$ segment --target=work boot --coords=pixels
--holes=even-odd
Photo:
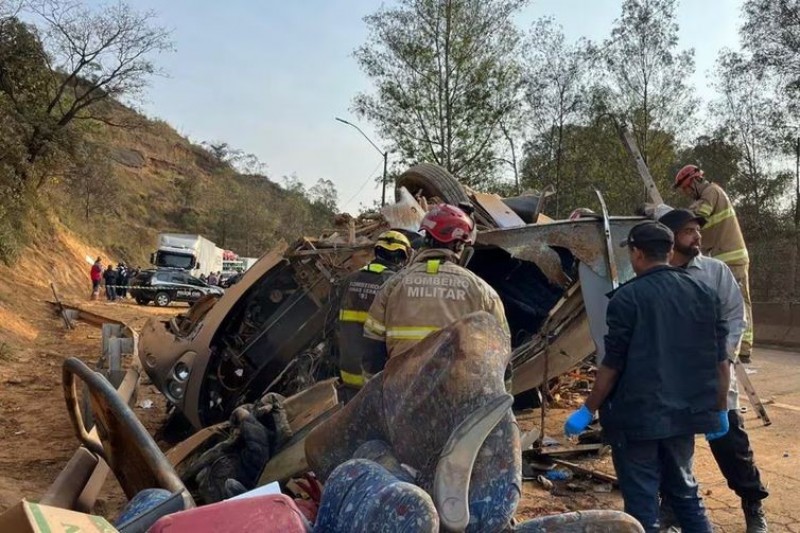
[[[742,506],[744,513],[746,524],[746,533],[768,533],[768,527],[764,510],[763,509],[762,502],[759,500],[752,501],[742,500]]]

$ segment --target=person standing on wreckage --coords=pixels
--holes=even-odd
[[[381,233],[378,238],[374,247],[374,260],[346,278],[341,289],[341,298],[337,329],[340,375],[343,385],[340,391],[348,402],[364,385],[365,377],[377,373],[385,364],[385,358],[381,357],[385,352],[381,342],[364,337],[363,331],[368,312],[382,286],[404,266],[408,260],[411,250],[411,244],[406,236],[399,231],[392,230]]]
[[[733,364],[736,360],[739,346],[746,327],[744,304],[741,291],[733,274],[726,264],[716,259],[704,256],[701,252],[702,243],[701,230],[706,220],[687,209],[675,209],[661,216],[658,221],[671,229],[675,235],[674,253],[670,264],[675,267],[682,268],[691,276],[714,290],[720,298],[722,314],[728,325],[727,348],[728,356]],[[759,471],[755,463],[752,449],[739,412],[739,395],[735,373],[731,365],[731,382],[728,398],[729,431],[724,436],[708,440],[711,451],[730,488],[739,496],[744,513],[747,533],[766,533],[768,528],[762,502],[769,494],[761,480]],[[662,528],[677,526],[672,513],[668,511],[669,502],[662,498]]]

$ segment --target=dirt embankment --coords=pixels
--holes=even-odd
[[[180,308],[161,310],[152,307],[144,308],[131,303],[87,302],[91,289],[88,258],[102,257],[105,265],[112,261],[104,251],[84,244],[62,226],[52,237],[29,248],[18,263],[11,267],[0,265],[0,392],[0,512],[14,504],[22,497],[38,499],[78,446],[78,442],[68,421],[61,384],[61,367],[64,359],[73,355],[93,364],[100,356],[100,330],[78,322],[74,330],[67,331],[46,302],[53,299],[50,282],[54,282],[63,300],[88,306],[96,312],[131,322],[133,327],[140,327],[149,316],[168,315],[178,312]],[[161,410],[153,409],[143,414],[146,418],[163,416],[163,401]]]

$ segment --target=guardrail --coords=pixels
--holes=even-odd
[[[64,317],[67,323],[71,320],[79,320],[102,329],[102,353],[97,365],[97,370],[103,373],[115,387],[125,402],[129,403],[136,395],[140,374],[138,351],[138,334],[124,322],[74,306],[60,302],[49,302],[56,312]],[[76,510],[87,513],[91,511],[110,471],[109,466],[101,459],[84,447],[80,445],[73,456],[39,501],[41,503],[56,507]],[[131,355],[131,363],[126,370],[122,368],[122,356]],[[91,429],[90,434],[96,436],[96,429]]]
[[[800,347],[800,303],[780,303],[754,302],[753,307],[755,341],[757,345],[762,344],[796,348]]]

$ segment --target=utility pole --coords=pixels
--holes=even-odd
[[[383,157],[383,169],[382,184],[381,207],[385,206],[386,202],[386,193],[388,169],[388,150],[383,150],[376,145],[358,126],[348,121],[335,116],[335,120],[342,123],[350,126],[356,129]]]

